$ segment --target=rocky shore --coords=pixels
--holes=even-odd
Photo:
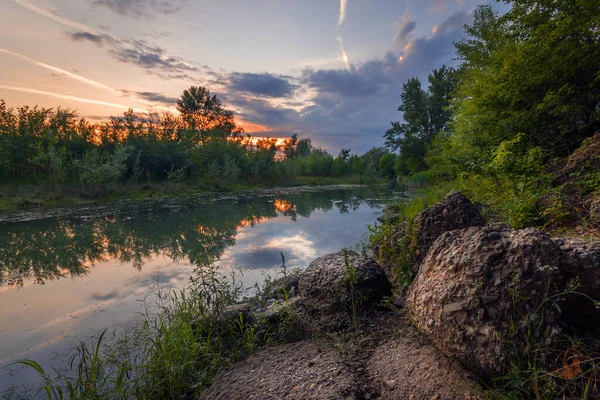
[[[594,345],[585,345],[600,339],[598,301],[600,297],[600,242],[572,237],[552,237],[534,228],[514,230],[503,224],[488,224],[473,204],[461,192],[452,192],[441,202],[424,211],[411,223],[400,223],[392,233],[374,245],[375,260],[348,250],[315,259],[304,272],[274,283],[266,293],[266,305],[241,304],[230,310],[233,317],[242,313],[244,318],[268,320],[272,329],[282,331],[280,344],[266,347],[222,372],[202,395],[202,399],[478,399],[501,396],[506,387],[497,384],[526,364],[567,383],[582,379],[587,398],[598,398],[600,377]],[[405,248],[411,257],[405,258],[414,278],[406,290],[399,279],[398,260],[381,249]],[[565,391],[563,398],[573,398],[573,393]],[[523,391],[521,398],[530,397]]]

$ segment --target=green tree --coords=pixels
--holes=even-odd
[[[473,25],[465,27],[469,37],[456,44],[457,54],[462,63],[463,78],[457,90],[453,108],[453,134],[445,144],[445,158],[459,164],[458,169],[475,173],[484,173],[493,153],[504,142],[520,137],[519,144],[527,149],[539,147],[548,155],[565,154],[577,147],[583,138],[591,135],[600,128],[600,34],[600,3],[596,0],[513,0],[504,2],[513,7],[503,16],[496,15],[490,6],[479,6],[475,13]]]
[[[441,133],[447,135],[451,113],[449,109],[451,96],[457,81],[457,72],[452,68],[444,66],[435,70],[428,76],[429,86],[427,91],[422,88],[421,83],[417,78],[411,78],[402,86],[401,103],[397,110],[402,112],[404,122],[392,122],[392,127],[384,133],[385,146],[393,151],[397,150],[401,153],[397,163],[397,172],[404,175],[425,169],[425,156],[435,135]]]
[[[209,90],[201,86],[192,86],[183,92],[180,99],[177,100],[177,109],[181,114],[183,119],[186,123],[188,128],[192,133],[192,139],[201,143],[205,142],[208,136],[224,136],[235,135],[241,132],[241,129],[237,128],[234,121],[234,112],[224,108],[220,99],[215,95],[211,95]]]

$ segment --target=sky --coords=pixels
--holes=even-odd
[[[343,147],[359,154],[383,143],[383,134],[391,122],[401,119],[398,109],[402,84],[414,76],[424,81],[433,68],[456,63],[453,43],[464,38],[464,24],[472,23],[474,7],[489,1],[477,0],[108,0],[0,0],[0,96],[10,108],[22,105],[71,108],[78,111],[80,116],[99,121],[133,108],[137,112],[175,112],[175,100],[191,85],[205,86],[222,100],[226,107],[236,112],[236,122],[253,136],[288,137],[294,132],[335,154]],[[493,2],[493,6],[501,13],[507,6]]]

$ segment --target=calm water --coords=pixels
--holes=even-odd
[[[287,268],[305,268],[314,258],[366,241],[367,224],[373,224],[386,203],[401,196],[384,188],[346,188],[317,189],[302,188],[254,192],[246,195],[204,196],[183,200],[128,202],[100,207],[0,216],[0,367],[20,358],[33,358],[45,366],[62,367],[66,361],[66,355],[79,338],[85,340],[106,329],[134,324],[143,308],[143,299],[156,295],[157,286],[172,288],[184,286],[196,265],[202,265],[216,259],[222,270],[242,272],[244,286],[249,287],[268,276],[276,276],[284,253]],[[0,372],[0,392],[10,385],[34,380],[34,374],[19,369]]]

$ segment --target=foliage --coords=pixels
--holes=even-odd
[[[394,156],[379,148],[375,148],[360,156],[351,154],[351,149],[343,149],[336,158],[321,148],[313,146],[310,138],[298,139],[297,134],[280,141],[274,138],[255,138],[241,136],[241,131],[235,124],[233,112],[224,108],[219,98],[205,88],[193,86],[183,93],[177,104],[181,115],[148,113],[139,115],[130,109],[121,116],[112,116],[109,121],[91,124],[71,110],[30,107],[10,108],[0,99],[0,177],[14,185],[29,183],[41,185],[48,183],[51,192],[93,198],[112,195],[120,183],[128,182],[145,186],[153,182],[161,182],[165,193],[175,192],[184,183],[214,190],[229,190],[241,185],[261,185],[294,184],[303,177],[354,178],[355,181],[376,182],[379,177],[394,179]]]
[[[127,147],[118,146],[113,154],[102,153],[95,148],[86,152],[81,159],[77,160],[74,164],[74,170],[82,189],[82,192],[96,198],[98,195],[105,194],[106,188],[106,184],[115,182],[123,175],[127,168],[125,162],[129,156]]]
[[[550,290],[554,283],[549,280],[544,299],[536,309],[530,310],[525,314],[520,310],[520,303],[523,299],[515,291],[511,291],[512,313],[509,319],[509,326],[505,336],[503,346],[511,359],[509,371],[503,376],[497,379],[496,384],[502,387],[506,398],[525,398],[545,399],[568,398],[595,398],[598,392],[600,380],[600,367],[597,352],[600,347],[600,343],[592,339],[583,340],[561,334],[554,328],[547,330],[546,317],[561,309],[561,305],[566,298],[576,296],[585,298],[599,308],[600,302],[594,300],[579,291],[580,285],[577,280],[570,281],[563,290]]]
[[[386,147],[392,150],[399,150],[400,154],[395,167],[396,175],[406,175],[424,170],[425,166],[424,158],[436,134],[448,135],[450,113],[448,109],[450,100],[450,96],[457,82],[458,74],[454,69],[443,66],[428,75],[429,87],[427,91],[422,88],[421,83],[417,78],[411,78],[402,86],[401,103],[397,109],[403,113],[404,123],[392,122],[392,127],[386,131],[384,135]]]

